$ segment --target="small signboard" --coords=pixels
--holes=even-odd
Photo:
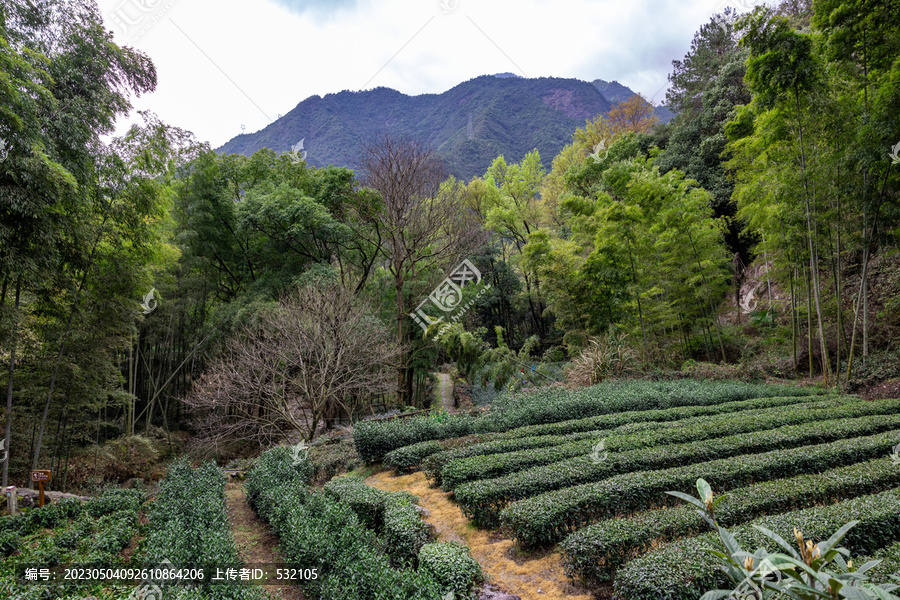
[[[47,482],[51,480],[51,470],[35,470],[31,472],[31,476],[32,482],[38,483],[43,482]]]
[[[43,507],[44,503],[44,483],[51,480],[51,470],[33,470],[31,473],[31,481],[39,484],[39,507]]]

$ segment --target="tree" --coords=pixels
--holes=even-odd
[[[653,107],[642,94],[637,94],[624,102],[618,104],[608,113],[607,118],[610,122],[613,135],[616,136],[627,132],[640,133],[650,133],[658,122],[658,118],[654,114]]]
[[[245,442],[267,446],[299,432],[311,441],[321,427],[331,428],[341,419],[349,419],[376,398],[395,391],[391,370],[402,350],[392,342],[390,333],[361,298],[337,283],[320,280],[290,293],[275,306],[261,312],[258,322],[246,326],[227,341],[225,353],[213,362],[184,400],[193,413],[200,438],[218,449],[221,445]]]
[[[392,280],[394,297],[396,339],[398,347],[403,348],[397,367],[397,384],[398,402],[408,405],[413,397],[413,365],[415,354],[408,344],[417,326],[408,316],[415,310],[418,296],[410,292],[426,295],[428,280],[441,270],[450,267],[478,245],[479,232],[473,219],[466,209],[462,183],[452,179],[444,182],[446,170],[435,152],[414,139],[381,134],[368,141],[363,148],[361,160],[362,180],[364,185],[378,194],[381,203],[377,210],[357,213],[359,219],[367,224],[371,243],[378,243]]]

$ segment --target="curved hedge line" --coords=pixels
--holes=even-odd
[[[631,519],[610,519],[578,530],[566,538],[560,545],[566,575],[593,584],[612,580],[616,570],[629,560],[650,550],[659,539],[670,540],[700,533],[711,529],[692,506],[684,505],[676,507],[643,512]],[[889,458],[879,458],[874,460],[829,470],[824,472],[765,482],[732,490],[716,509],[716,516],[722,526],[730,527],[764,515],[800,509],[813,504],[831,503],[858,494],[872,494],[900,485],[900,468]]]
[[[557,490],[514,503],[501,512],[501,522],[521,544],[529,546],[550,544],[560,540],[574,530],[591,522],[663,504],[670,501],[665,492],[671,490],[688,492],[698,478],[704,478],[716,489],[727,490],[755,483],[799,474],[820,472],[827,469],[885,455],[900,436],[900,429],[876,435],[846,439],[830,443],[735,457],[662,470],[632,472],[598,482]]]
[[[735,528],[731,532],[746,551],[764,546],[771,551],[781,550],[752,525],[763,525],[791,542],[794,538],[793,531],[795,527],[801,531],[806,539],[817,540],[826,539],[849,521],[858,520],[859,524],[851,529],[841,544],[855,554],[867,554],[892,544],[900,535],[900,490],[891,490],[879,494],[862,496],[824,507],[816,507],[760,518]],[[682,539],[629,562],[617,574],[614,586],[616,595],[633,600],[697,600],[707,590],[729,587],[729,580],[719,568],[715,559],[703,548],[720,548],[718,539],[712,532],[695,537]]]
[[[545,424],[524,426],[506,431],[472,435],[461,438],[452,438],[445,440],[428,440],[393,450],[383,457],[382,464],[403,471],[408,471],[421,465],[428,476],[440,484],[440,470],[452,459],[524,449],[523,445],[517,446],[515,441],[538,436],[561,435],[631,426],[638,430],[650,429],[664,426],[666,422],[694,417],[797,404],[810,401],[815,396],[786,396],[788,397],[758,398],[704,406],[682,406],[666,409],[623,412]],[[661,422],[654,425],[650,422]]]
[[[408,493],[392,494],[378,490],[373,494],[361,489],[362,480],[350,478],[330,485],[329,492],[310,491],[307,487],[312,470],[301,465],[295,466],[289,448],[277,448],[263,454],[247,477],[247,495],[253,507],[278,535],[281,554],[290,566],[305,569],[316,569],[318,578],[298,582],[309,600],[348,598],[356,600],[443,600],[449,591],[454,590],[453,584],[445,584],[427,569],[392,568],[390,559],[381,549],[383,545],[373,531],[366,528],[349,504],[335,497],[349,498],[361,508],[368,519],[378,513],[376,495],[386,494],[382,517],[385,537],[396,548],[404,548],[407,553],[401,563],[406,566],[413,546],[418,557],[427,544],[420,547],[416,526],[409,518],[413,508]],[[442,561],[441,573],[456,582],[467,577],[467,566],[457,561]]]
[[[458,600],[471,598],[471,592],[476,583],[483,581],[484,577],[480,564],[472,557],[467,546],[455,541],[430,543],[423,546],[420,551],[418,557],[420,569],[428,573],[444,586],[451,589]]]
[[[648,470],[665,469],[678,466],[692,465],[744,453],[757,453],[783,449],[865,435],[900,427],[900,415],[874,415],[855,419],[840,419],[787,426],[773,430],[749,433],[682,444],[663,445],[610,454],[603,461],[597,462],[590,456],[583,456],[510,474],[502,477],[465,483],[454,490],[456,501],[468,517],[487,525],[496,525],[500,511],[511,502],[578,485],[599,482],[607,478]]]
[[[367,485],[360,477],[344,476],[332,480],[323,487],[325,492],[336,499],[350,506],[364,525],[381,536],[383,540],[383,548],[397,566],[415,566],[419,550],[429,539],[427,525],[420,519],[419,514],[414,505],[415,498],[406,492],[387,492]]]
[[[626,411],[657,409],[688,405],[712,405],[752,398],[782,396],[808,396],[819,392],[801,388],[736,382],[710,382],[690,380],[660,382],[642,381],[610,382],[571,392],[560,388],[548,388],[526,394],[511,395],[496,401],[490,413],[476,417],[464,413],[453,415],[441,422],[425,416],[379,421],[362,421],[355,426],[354,438],[358,453],[368,463],[379,462],[389,451],[419,442],[459,437],[473,433],[504,431],[522,426],[555,422]]]
[[[850,401],[837,398],[808,404],[773,408],[762,412],[752,410],[729,414],[697,417],[669,423],[647,423],[656,426],[648,430],[619,437],[611,437],[605,441],[605,452],[619,452],[660,445],[703,440],[749,432],[769,430],[796,424],[859,416],[888,414],[900,410],[900,399],[875,403],[862,400]],[[541,436],[523,440],[522,448],[537,448],[532,450],[524,450],[456,459],[446,463],[441,472],[442,488],[448,491],[468,481],[499,477],[536,466],[549,464],[588,454],[602,437],[618,435],[619,429],[605,432],[587,432],[562,436]]]

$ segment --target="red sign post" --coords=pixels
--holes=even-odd
[[[35,470],[31,472],[31,481],[39,484],[39,507],[44,507],[44,483],[51,480],[51,470]]]

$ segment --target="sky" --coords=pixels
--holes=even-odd
[[[258,131],[310,96],[387,86],[406,94],[440,93],[479,75],[510,72],[527,77],[558,77],[615,80],[648,97],[655,104],[664,102],[672,60],[684,58],[695,32],[716,13],[731,5],[743,12],[762,0],[212,0],[97,0],[116,42],[145,52],[157,67],[158,85],[155,92],[133,99],[134,112],[118,124],[122,133],[130,121],[140,122],[135,110],[151,110],[167,123],[190,131],[216,148],[239,133]]]

